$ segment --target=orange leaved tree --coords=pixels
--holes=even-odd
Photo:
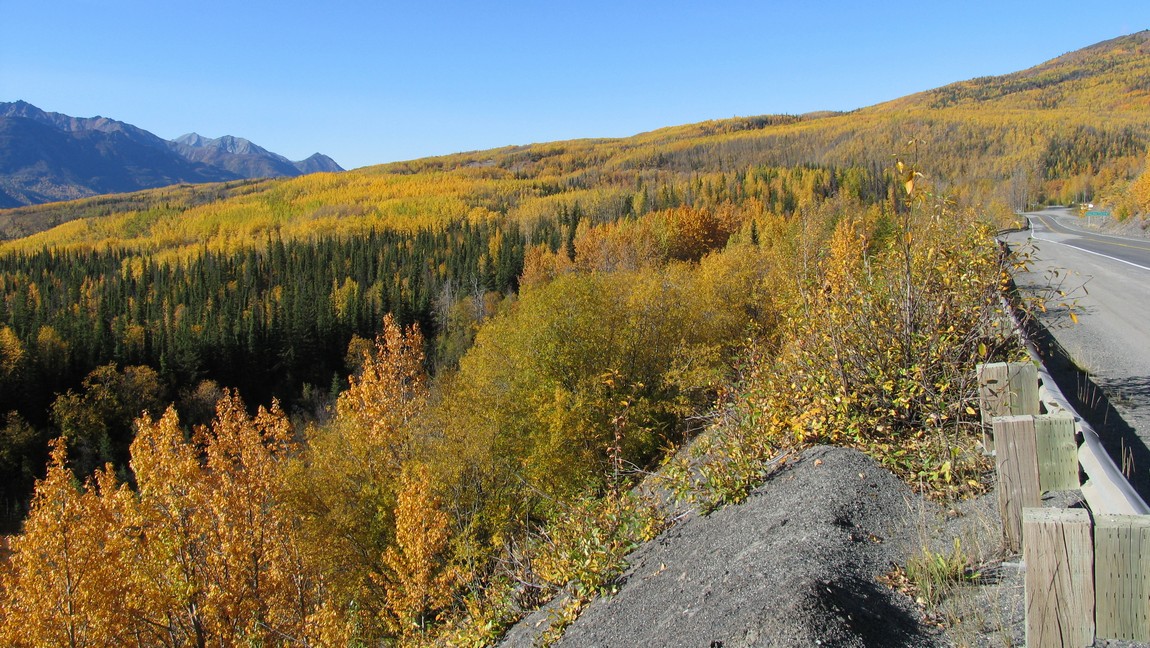
[[[110,469],[104,469],[84,490],[75,486],[62,440],[55,443],[47,477],[39,483],[24,534],[12,541],[12,554],[0,574],[0,644],[16,646],[75,646],[134,645],[186,646],[301,643],[341,635],[341,621],[325,607],[323,582],[302,549],[295,522],[284,505],[285,479],[281,459],[290,449],[290,425],[276,404],[249,417],[239,396],[229,392],[220,400],[212,426],[200,428],[189,442],[172,407],[160,419],[140,418],[131,451],[136,490],[118,483]]]

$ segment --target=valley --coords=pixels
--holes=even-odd
[[[979,502],[994,486],[978,410],[975,364],[1023,357],[1015,337],[995,324],[1012,260],[1001,255],[995,236],[1030,205],[1066,204],[1081,196],[1133,223],[1149,215],[1150,31],[1097,44],[1013,74],[969,80],[853,111],[743,117],[668,127],[623,138],[571,140],[453,154],[342,171],[267,157],[241,140],[221,138],[187,164],[258,153],[267,164],[294,164],[301,176],[251,179],[234,169],[211,176],[161,175],[156,183],[28,193],[16,202],[79,198],[0,211],[0,502],[8,538],[0,572],[0,644],[42,646],[81,636],[89,644],[493,645],[517,619],[559,601],[557,631],[619,586],[632,551],[675,525],[667,501],[703,516],[752,498],[772,475],[813,479],[825,459],[872,483],[890,481],[928,502]],[[908,620],[921,611],[904,592],[885,591]],[[829,507],[810,528],[851,530]],[[858,603],[846,590],[810,605]],[[891,516],[881,512],[858,522],[867,531]],[[188,135],[181,146],[202,149],[209,140]],[[872,566],[892,559],[878,546]],[[1039,305],[1058,313],[1061,296]],[[808,451],[798,470],[783,466]]]

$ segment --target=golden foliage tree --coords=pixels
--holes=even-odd
[[[1145,169],[1133,183],[1131,186],[1131,191],[1136,207],[1141,214],[1150,214],[1150,156],[1148,156]]]
[[[47,476],[39,482],[24,533],[14,538],[10,547],[12,556],[0,575],[0,641],[3,645],[36,647],[125,645],[134,639],[128,609],[130,598],[123,570],[131,534],[124,524],[132,521],[121,508],[124,499],[114,486],[114,477],[107,471],[97,475],[98,485],[84,491],[78,488],[68,467],[64,442],[54,441]]]
[[[204,563],[209,595],[206,620],[221,637],[241,637],[266,643],[288,636],[300,636],[307,613],[314,584],[299,560],[299,550],[293,536],[293,525],[281,500],[284,490],[278,459],[286,452],[292,431],[285,415],[275,403],[269,411],[261,407],[256,416],[249,419],[238,396],[229,393],[217,405],[217,417],[210,429],[201,429],[198,435],[206,460],[204,505],[210,514],[204,517],[204,532],[208,548]]]
[[[370,345],[355,343],[353,351],[361,353],[361,371],[349,378],[350,387],[338,397],[336,418],[326,425],[308,430],[306,452],[290,466],[291,509],[299,517],[308,555],[326,579],[328,598],[326,613],[347,627],[355,627],[358,641],[384,641],[395,630],[387,622],[389,601],[402,594],[392,592],[391,572],[384,555],[396,543],[397,494],[404,465],[410,461],[418,448],[414,436],[415,424],[428,399],[427,375],[424,369],[423,337],[414,325],[404,331],[390,315],[384,321],[384,332]]]
[[[410,440],[406,436],[406,426],[424,406],[427,396],[427,378],[424,366],[423,337],[418,328],[413,325],[404,331],[389,313],[384,320],[383,332],[375,343],[374,353],[365,356],[359,376],[351,376],[349,388],[339,396],[336,410],[340,417],[365,430],[375,442],[388,449],[394,468],[411,454]]]
[[[305,643],[322,636],[340,636],[341,622],[325,612],[321,579],[305,560],[293,520],[283,503],[284,485],[280,459],[289,450],[290,426],[278,405],[249,417],[237,395],[228,392],[220,402],[212,426],[197,432],[198,446],[188,442],[172,407],[158,420],[143,417],[132,449],[137,491],[117,483],[111,470],[100,471],[85,490],[74,486],[62,441],[56,441],[47,478],[39,483],[25,532],[12,543],[12,558],[2,574],[0,637],[7,646],[157,645],[172,646]]]
[[[204,520],[207,513],[203,470],[194,447],[186,441],[175,410],[170,407],[159,420],[153,420],[146,416],[140,420],[136,438],[132,445],[132,466],[138,483],[140,523],[151,531],[140,539],[133,572],[142,598],[147,604],[141,615],[147,625],[156,629],[156,639],[176,645],[201,645],[213,635],[206,618],[208,588],[205,558],[211,549],[204,528]]]
[[[26,354],[25,348],[11,327],[7,326],[0,328],[0,382],[15,377],[25,358]]]
[[[410,463],[401,476],[395,515],[395,544],[386,550],[384,560],[391,573],[387,597],[392,626],[403,636],[421,634],[435,613],[450,602],[456,575],[448,563],[449,519],[435,490],[435,485],[426,467]]]

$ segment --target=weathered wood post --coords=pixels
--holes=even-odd
[[[997,440],[996,463],[998,486],[999,510],[1003,521],[1004,541],[1007,549],[1014,552],[1022,549],[1022,512],[1024,508],[1041,506],[1041,493],[1051,490],[1065,490],[1079,487],[1078,459],[1073,417],[1063,414],[1033,416],[1029,415],[995,417],[992,421],[993,434]]]
[[[1039,469],[1040,492],[1077,489],[1081,486],[1074,416],[1064,413],[1040,415],[1034,417]]]
[[[1094,567],[1097,595],[1096,613],[1097,637],[1103,639],[1123,639],[1141,642],[1150,641],[1150,527],[1150,516],[1101,514],[1095,517],[1095,560]]]
[[[995,417],[992,422],[994,436],[997,441],[996,461],[999,509],[1002,518],[1004,543],[1008,551],[1017,552],[1022,549],[1023,533],[1023,510],[1028,507],[1041,507],[1040,481],[1034,417],[1027,415]]]
[[[1023,513],[1023,555],[1026,566],[1025,587],[1026,619],[1026,645],[1031,648],[1060,647],[1080,647],[1093,645],[1095,636],[1094,618],[1095,596],[1093,570],[1093,552],[1090,514],[1083,509],[1026,508]]]
[[[989,425],[994,417],[1012,415],[1039,414],[1038,381],[1037,367],[1031,362],[1016,362],[1014,363],[986,363],[978,364],[976,369],[978,377],[980,404],[980,408],[984,425]],[[984,434],[984,448],[987,453],[995,453],[995,440],[992,434]]]

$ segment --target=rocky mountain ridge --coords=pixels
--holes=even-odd
[[[42,110],[24,101],[0,104],[0,208],[74,199],[101,194],[126,192],[181,183],[215,182],[251,178],[296,176],[308,173],[343,171],[332,159],[319,153],[297,163],[258,146],[246,139],[229,136],[211,139],[192,133],[172,141],[165,140],[137,126],[105,117],[81,118]]]

